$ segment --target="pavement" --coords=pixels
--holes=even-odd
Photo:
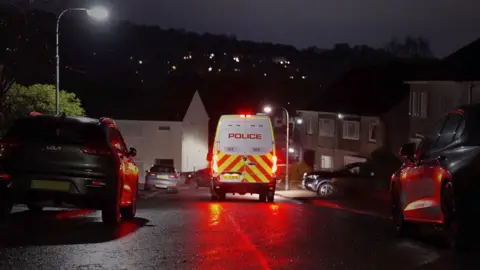
[[[8,220],[0,223],[0,269],[253,269],[387,269],[391,270],[402,269],[480,269],[479,252],[459,253],[441,248],[436,236],[401,239],[395,237],[392,223],[388,218],[350,207],[343,201],[318,200],[303,193],[303,199],[299,197],[300,192],[278,192],[274,203],[260,203],[257,196],[248,195],[240,196],[227,195],[227,202],[211,202],[208,189],[183,186],[178,194],[168,194],[162,190],[140,191],[136,220],[123,222],[113,229],[101,223],[100,212],[85,209],[75,210],[47,209],[40,213],[30,213],[23,207],[16,207],[15,212]]]

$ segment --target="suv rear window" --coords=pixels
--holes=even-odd
[[[169,166],[165,166],[155,165],[150,170],[151,172],[156,173],[175,173],[175,169],[173,167]]]
[[[91,123],[84,123],[78,122],[47,119],[21,119],[16,121],[12,127],[10,128],[5,137],[17,139],[23,141],[52,142],[56,143],[75,144],[83,144],[89,142],[100,142],[105,141],[105,136],[101,126]]]

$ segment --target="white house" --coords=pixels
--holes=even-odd
[[[126,120],[125,118],[113,117],[128,146],[136,148],[137,152],[136,162],[140,173],[140,182],[144,183],[145,171],[161,160],[171,160],[179,172],[188,172],[202,169],[207,167],[208,139],[208,131],[209,117],[197,90],[191,99],[189,104],[183,100],[175,100],[171,98],[167,100],[158,101],[158,106],[152,105],[154,102],[142,106],[151,108],[139,108],[138,110],[148,111],[149,115],[148,120]],[[168,117],[175,113],[176,118]],[[183,102],[187,106],[181,106]],[[151,107],[155,107],[153,113]]]

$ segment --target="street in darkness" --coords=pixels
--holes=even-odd
[[[87,210],[61,210],[52,208],[38,214],[30,213],[24,208],[16,208],[12,218],[0,224],[0,268],[5,269],[327,269],[479,269],[479,264],[475,264],[476,254],[460,254],[438,247],[433,239],[397,239],[394,234],[390,219],[379,214],[343,207],[332,202],[316,200],[293,200],[277,195],[275,203],[259,203],[254,196],[229,196],[225,202],[211,202],[208,190],[183,187],[179,194],[168,194],[159,190],[141,193],[137,217],[134,221],[124,222],[114,229],[102,224],[99,212]]]

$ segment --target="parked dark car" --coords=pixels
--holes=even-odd
[[[202,187],[211,187],[211,183],[212,179],[211,170],[210,168],[204,168],[206,169],[199,170],[193,173],[192,174],[192,179],[196,184],[196,186],[197,188]]]
[[[53,205],[58,206],[64,203],[71,204],[75,206],[102,210],[102,218],[105,223],[118,223],[121,217],[125,219],[133,219],[136,213],[136,207],[138,180],[138,170],[132,158],[136,155],[136,150],[132,148],[128,149],[119,131],[111,119],[97,119],[78,117],[35,115],[17,120],[0,141],[0,161],[2,168],[0,183],[0,214],[4,217],[9,214],[14,204],[26,204],[31,211],[41,211],[43,207]]]
[[[416,232],[417,224],[422,223],[436,224],[443,228],[445,233],[446,244],[451,248],[461,247],[469,237],[470,228],[478,231],[478,216],[480,209],[480,104],[476,104],[458,108],[441,117],[425,135],[418,147],[413,143],[403,145],[399,154],[404,158],[404,162],[400,169],[392,175],[391,183],[392,211],[396,226],[398,235],[409,235]]]
[[[303,181],[303,186],[307,189],[317,193],[318,196],[323,197],[329,197],[329,196],[342,194],[348,196],[353,195],[357,192],[362,192],[367,189],[371,188],[374,184],[372,180],[376,175],[371,163],[353,163],[334,171],[315,171],[304,174]]]

